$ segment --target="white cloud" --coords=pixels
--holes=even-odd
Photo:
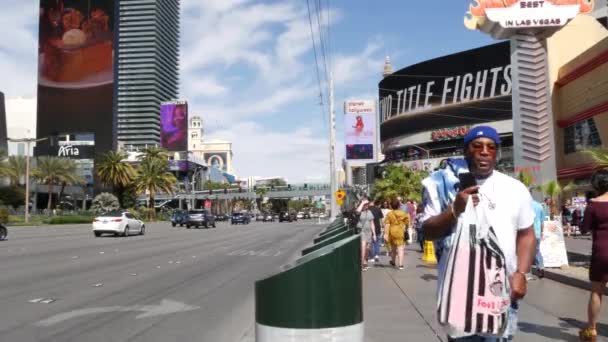
[[[215,77],[196,77],[196,75],[192,75],[194,76],[187,77],[186,80],[182,80],[182,86],[187,83],[189,88],[188,90],[191,96],[197,96],[210,97],[221,96],[225,94],[228,90],[227,88],[219,83]]]
[[[39,11],[37,1],[5,0],[1,2],[3,9],[0,13],[0,22],[3,28],[0,32],[0,74],[5,81],[0,88],[7,96],[36,96],[37,68],[37,20]]]
[[[366,47],[361,53],[354,55],[338,55],[335,59],[336,61],[334,65],[334,80],[337,85],[343,85],[355,81],[366,79],[376,73],[380,79],[383,62],[383,57],[377,54],[382,46],[375,42],[369,42]]]
[[[327,140],[320,138],[310,128],[302,128],[285,132],[273,132],[252,121],[245,121],[234,124],[228,129],[216,131],[209,137],[232,141],[234,154],[234,165],[236,173],[241,176],[259,176],[280,175],[287,176],[290,182],[297,182],[328,181],[328,163],[329,157]]]

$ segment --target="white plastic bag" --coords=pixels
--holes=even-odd
[[[510,302],[510,292],[507,274],[505,257],[498,243],[496,235],[487,218],[483,203],[475,207],[471,198],[469,198],[465,211],[459,218],[453,242],[448,254],[447,264],[441,280],[438,295],[438,320],[450,337],[456,338],[474,335],[478,335],[502,337],[507,327]]]

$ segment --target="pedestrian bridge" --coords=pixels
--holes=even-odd
[[[286,186],[263,187],[257,187],[258,191],[264,194],[259,196],[254,189],[231,188],[225,189],[207,190],[188,192],[179,192],[172,194],[155,194],[155,200],[164,202],[176,199],[187,200],[193,199],[198,200],[221,200],[244,199],[254,200],[259,197],[262,197],[274,199],[286,199],[304,197],[312,197],[327,196],[331,195],[331,189],[330,185],[284,185]],[[140,199],[144,199],[148,196],[144,196]],[[261,192],[259,189],[263,189]]]

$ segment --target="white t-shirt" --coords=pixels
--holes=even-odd
[[[498,238],[499,244],[504,253],[507,264],[507,270],[510,275],[517,270],[516,239],[518,230],[529,228],[533,226],[535,215],[532,204],[532,198],[527,188],[521,182],[495,170],[492,175],[484,180],[478,180],[478,185],[480,185],[479,193],[481,198],[480,205],[485,205],[487,210],[488,218]],[[428,201],[425,207],[425,217],[430,217],[435,216],[441,213],[438,200],[433,199]],[[452,227],[452,232],[456,228]]]

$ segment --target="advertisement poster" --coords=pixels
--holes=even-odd
[[[206,153],[204,154],[204,158],[208,165],[210,165],[217,168],[218,170],[227,171],[227,153],[221,153],[217,152],[219,153]]]
[[[376,142],[376,116],[375,101],[347,101],[344,106],[345,110],[344,119],[344,142],[346,146],[346,160],[370,160],[374,159],[374,146]]]
[[[540,245],[540,249],[543,259],[544,267],[560,267],[564,265],[568,265],[568,258],[561,221],[545,221],[544,226],[542,239]]]
[[[166,102],[161,104],[160,114],[161,126],[160,139],[161,137],[161,146],[169,151],[187,151],[188,145],[188,138],[187,134],[188,128],[188,106],[186,101],[174,101],[172,102]]]
[[[111,149],[113,145],[113,127],[114,123],[113,106],[113,80],[115,0],[41,0],[39,12],[38,81],[38,90],[37,137],[43,137],[66,133],[93,133],[98,150],[103,151]]]

